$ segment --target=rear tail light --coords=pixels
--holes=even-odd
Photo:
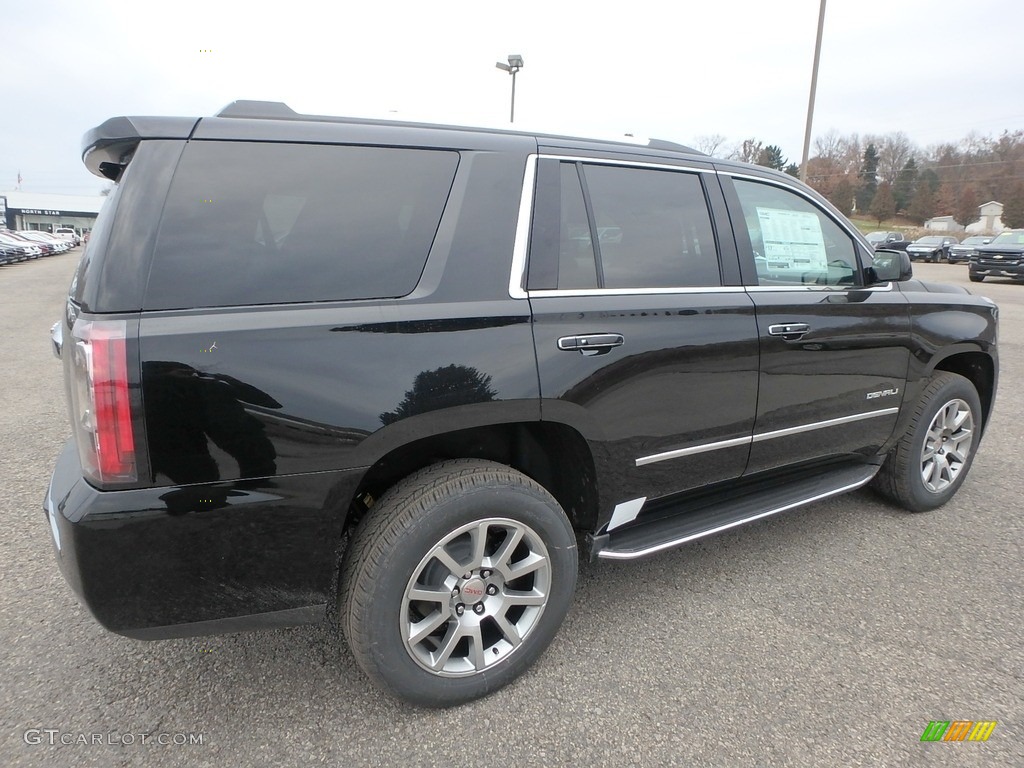
[[[71,416],[82,467],[86,476],[100,483],[137,481],[135,444],[132,426],[126,350],[126,323],[122,321],[90,321],[79,319],[72,329],[71,368]]]

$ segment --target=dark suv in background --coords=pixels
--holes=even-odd
[[[298,115],[279,103],[237,102],[212,118],[113,118],[86,135],[84,162],[93,173],[117,182],[87,245],[53,341],[65,371],[73,436],[58,459],[45,504],[59,567],[102,625],[130,637],[152,639],[321,621],[336,612],[357,663],[383,689],[414,703],[443,707],[499,689],[529,667],[554,637],[573,599],[579,558],[635,559],[868,484],[908,511],[943,505],[963,485],[991,414],[997,381],[997,307],[958,288],[915,281],[906,253],[877,251],[825,199],[790,176],[664,143],[642,145],[510,132]]]
[[[876,250],[882,249],[907,251],[906,250],[910,243],[901,232],[881,231],[866,234],[866,238],[868,242]]]
[[[950,263],[967,263],[977,247],[988,244],[992,241],[993,236],[987,235],[977,235],[967,237],[958,244],[950,246],[948,253],[947,260]]]
[[[1024,229],[1004,231],[994,238],[990,243],[976,247],[969,260],[969,279],[973,282],[981,282],[986,277],[1009,277],[1024,282]]]
[[[959,243],[957,238],[950,236],[925,236],[914,241],[906,247],[906,251],[912,260],[922,260],[936,263],[948,258],[951,248]]]

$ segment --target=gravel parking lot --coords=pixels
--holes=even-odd
[[[54,459],[69,433],[61,374],[48,339],[81,250],[0,269],[0,315],[5,332],[0,380],[7,404],[0,414],[3,534],[0,538],[0,691],[3,701],[0,766],[30,766],[593,765],[838,766],[935,765],[1024,766],[1024,562],[1020,458],[1024,420],[1017,388],[1024,375],[1024,287],[1001,280],[969,285],[966,265],[914,264],[918,277],[962,284],[999,302],[1001,309],[1001,380],[994,421],[964,489],[947,507],[925,515],[904,514],[865,491],[796,510],[642,562],[585,566],[574,608],[550,650],[522,680],[484,701],[450,711],[417,711],[378,695],[361,675],[336,631],[325,626],[143,644],[105,632],[78,603],[57,569],[41,503]],[[929,720],[998,720],[986,743],[920,743]]]

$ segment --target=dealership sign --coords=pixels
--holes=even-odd
[[[27,215],[32,214],[36,215],[59,216],[63,215],[61,211],[56,210],[36,209],[21,209],[20,213]]]

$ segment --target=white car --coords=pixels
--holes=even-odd
[[[29,258],[37,258],[42,255],[43,249],[37,244],[32,244],[31,241],[19,238],[0,231],[0,243],[10,246],[18,247],[26,250]]]
[[[40,231],[19,231],[17,234],[23,238],[50,246],[54,253],[63,253],[70,249],[70,244],[65,240],[49,233]]]
[[[80,244],[81,240],[80,236],[71,228],[57,228],[54,233],[57,236],[69,241],[74,247]]]

